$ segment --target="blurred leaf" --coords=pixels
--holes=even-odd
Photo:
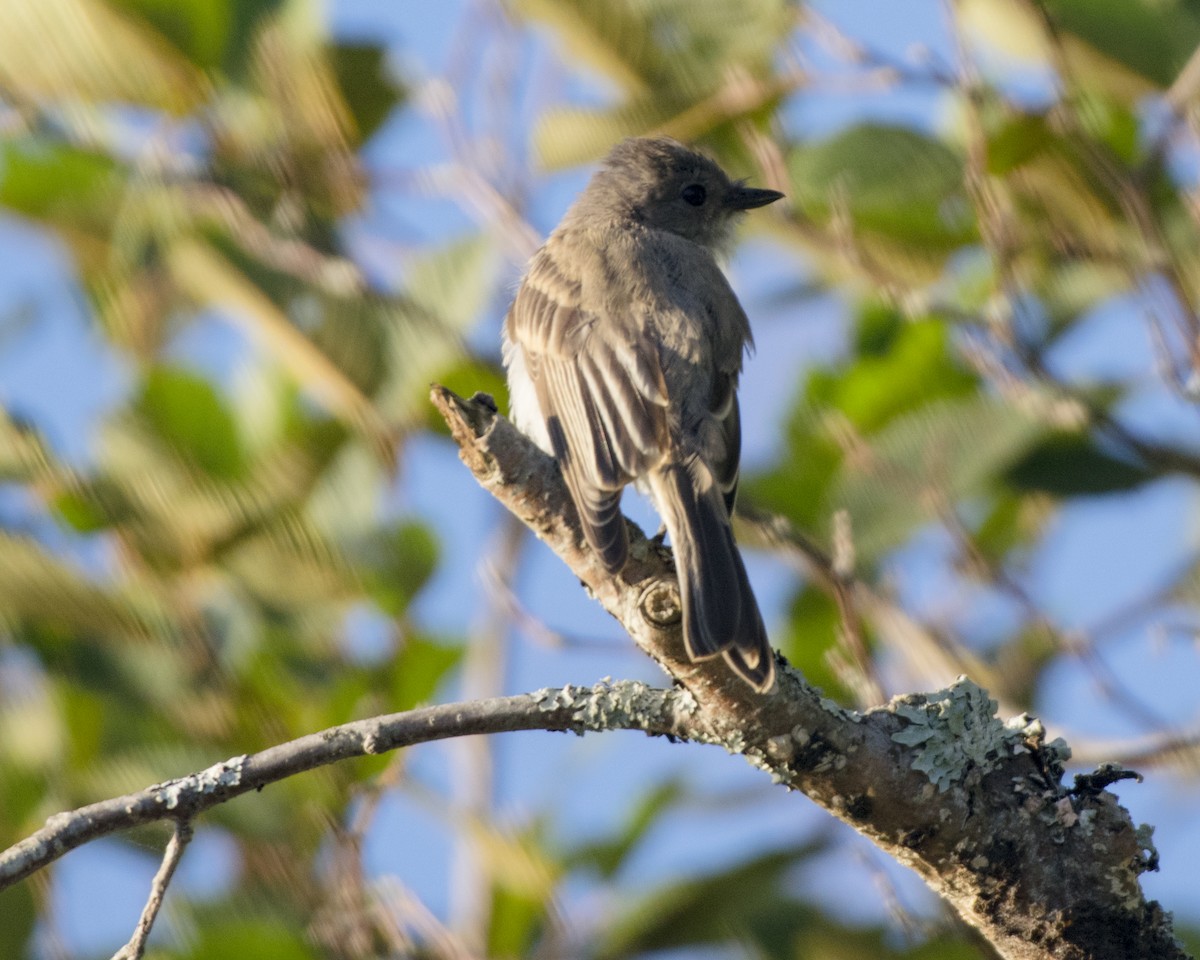
[[[814,368],[788,420],[782,459],[767,473],[748,477],[744,485],[746,495],[759,506],[787,515],[802,528],[810,531],[828,519],[829,490],[843,460],[846,428],[871,435],[903,414],[940,399],[970,395],[975,388],[975,378],[963,370],[951,352],[948,323],[935,317],[909,322],[894,308],[870,301],[859,309],[854,337],[859,356],[839,370]]]
[[[37,920],[37,912],[33,894],[33,885],[29,883],[19,883],[0,891],[0,917],[4,918],[0,926],[0,955],[7,957],[16,958],[33,955],[31,940]]]
[[[1171,588],[1169,593],[1171,600],[1193,606],[1200,607],[1200,563],[1185,572]]]
[[[1038,423],[1013,408],[984,397],[938,402],[896,419],[872,439],[867,450],[853,462],[846,461],[831,498],[830,509],[846,509],[850,516],[855,546],[860,560],[869,560],[902,543],[917,526],[932,519],[963,497],[984,492],[1038,440],[1044,431]]]
[[[36,102],[143,104],[181,114],[196,104],[208,88],[202,77],[155,32],[101,0],[6,0],[4,29],[0,33],[0,88],[16,92],[21,99]]]
[[[256,28],[261,18],[275,12],[284,4],[284,0],[108,0],[113,6],[138,16],[168,40],[198,68],[206,70],[222,67],[234,73],[246,57],[250,45],[256,37]]]
[[[1045,118],[1039,115],[1019,114],[1006,120],[995,133],[990,136],[987,143],[987,171],[996,176],[1002,176],[1019,167],[1044,150],[1053,137]]]
[[[948,255],[960,246],[974,241],[976,235],[971,205],[964,189],[961,158],[940,141],[907,128],[861,123],[818,143],[797,145],[787,155],[793,202],[799,214],[822,225],[845,213],[851,221],[838,229],[853,229],[853,241],[873,260],[897,275],[916,270],[919,276],[934,280]]]
[[[1038,689],[1044,671],[1062,652],[1061,638],[1046,628],[1045,624],[1033,623],[1016,634],[990,653],[988,660],[991,670],[992,683],[989,690],[1009,704],[1019,709],[1032,710],[1036,707]]]
[[[553,171],[595,160],[602,156],[616,143],[628,136],[647,135],[661,127],[675,112],[672,105],[652,96],[645,96],[607,110],[593,110],[569,107],[548,110],[540,118],[534,132],[535,150],[543,169]]]
[[[443,676],[460,661],[463,653],[462,646],[451,646],[410,635],[405,640],[399,653],[393,661],[391,698],[388,709],[395,711],[409,710],[430,700]]]
[[[1052,54],[1050,41],[1033,5],[1025,3],[1012,3],[1005,0],[960,0],[955,9],[956,15],[970,38],[976,42],[1003,53],[1023,65],[1036,65],[1048,62]]]
[[[109,520],[93,499],[86,497],[81,490],[66,490],[54,498],[52,505],[57,515],[77,533],[93,533],[105,528]]]
[[[226,115],[230,123],[223,129],[229,159],[259,158],[247,172],[254,176],[263,162],[278,168],[263,185],[274,194],[284,189],[303,195],[314,229],[361,209],[366,184],[351,149],[355,136],[353,116],[339,88],[319,8],[312,4],[285,4],[282,15],[264,20],[251,52],[249,78],[262,104],[254,123],[232,111]]]
[[[213,476],[224,479],[234,479],[245,471],[236,425],[231,414],[210,383],[201,377],[180,368],[160,366],[148,372],[137,406],[162,439],[188,459]]]
[[[743,479],[739,499],[788,517],[802,529],[812,531],[825,516],[823,505],[827,502],[828,492],[841,464],[843,453],[835,440],[822,432],[819,415],[802,400],[793,410],[787,425],[786,443],[779,461],[768,472],[747,476]]]
[[[1061,497],[1096,495],[1130,490],[1155,478],[1153,471],[1105,453],[1084,433],[1055,433],[1043,439],[1007,472],[1007,479],[1017,490],[1042,492]]]
[[[483,234],[464,238],[432,251],[415,261],[406,272],[405,281],[406,292],[414,304],[451,330],[462,332],[477,319],[488,298],[497,265],[495,251],[489,238]]]
[[[405,292],[410,302],[386,316],[388,379],[379,396],[379,404],[406,422],[427,414],[429,384],[440,372],[465,359],[463,336],[480,315],[486,305],[495,280],[498,263],[494,246],[486,236],[471,236],[435,250],[414,262],[405,275]]]
[[[250,334],[275,353],[303,387],[352,425],[367,430],[370,435],[382,441],[388,431],[378,412],[364,394],[243,274],[211,248],[194,241],[179,241],[170,252],[167,259],[175,282],[200,304],[224,310],[229,317],[245,327]]]
[[[822,374],[814,372],[811,377],[810,396],[821,396],[831,406],[845,414],[857,429],[869,435],[900,414],[941,398],[967,395],[975,388],[975,379],[956,363],[949,350],[947,325],[936,319],[907,322],[892,313],[893,327],[886,352],[863,356],[823,387]]]
[[[1001,561],[1028,533],[1020,519],[1025,502],[1021,496],[1010,493],[998,496],[985,517],[973,534],[973,542],[975,546],[986,559],[994,563]]]
[[[1142,159],[1140,118],[1134,106],[1100,94],[1084,92],[1080,94],[1078,106],[1079,113],[1085,132],[1107,148],[1122,164],[1132,167]]]
[[[547,848],[544,824],[539,818],[518,829],[484,819],[473,819],[463,825],[470,833],[487,874],[494,879],[496,884],[518,898],[540,903],[547,901],[561,877],[562,869]]]
[[[42,826],[48,808],[54,805],[48,798],[52,775],[44,770],[33,768],[4,756],[6,745],[0,746],[0,809],[5,814],[0,819],[0,848],[6,849]],[[5,926],[0,923],[0,945],[4,944]],[[18,952],[5,955],[22,957],[28,954]],[[3,902],[0,898],[0,916],[4,916]],[[20,885],[29,888],[29,884]]]
[[[537,935],[547,914],[547,899],[514,890],[502,884],[498,884],[493,887],[487,939],[487,958],[521,958],[531,956]]]
[[[500,411],[507,413],[510,407],[505,373],[499,365],[473,357],[465,357],[436,375],[433,381],[448,388],[463,397],[471,397],[477,392],[485,393],[492,397]],[[444,420],[431,405],[427,405],[426,428],[449,437],[449,429]]]
[[[0,757],[7,772],[14,776],[10,798],[14,801],[14,807],[0,806],[9,822],[14,824],[31,811],[22,807],[41,796],[46,787],[41,778],[58,772],[66,754],[67,737],[52,686],[31,663],[18,662],[4,664],[5,697],[0,700]]]
[[[602,72],[628,91],[645,89],[649,83],[643,73],[653,64],[648,48],[645,20],[634,11],[628,3],[590,3],[585,0],[519,0],[514,7],[520,16],[541,21],[551,26],[559,35],[572,60]]]
[[[772,77],[774,53],[794,22],[794,12],[784,0],[749,0],[740,4],[737,17],[731,19],[725,0],[611,0],[602,4],[585,0],[520,0],[517,9],[523,16],[550,24],[572,55],[572,62],[586,64],[616,82],[626,97],[612,108],[599,110],[572,108],[550,110],[538,120],[534,140],[542,165],[552,170],[597,158],[621,137],[658,131],[689,141],[706,136],[715,126],[765,111],[781,94],[782,88]]]
[[[517,10],[524,16],[546,22],[556,30],[576,62],[586,63],[617,81],[627,92],[654,91],[663,99],[671,99],[672,94],[695,97],[709,91],[724,79],[726,68],[738,63],[746,69],[765,69],[793,16],[784,0],[748,0],[739,5],[738,16],[732,19],[724,0],[609,0],[603,4],[582,0],[519,0]]]
[[[118,640],[165,635],[169,631],[167,614],[151,596],[131,590],[109,590],[91,584],[32,540],[0,533],[0,616],[43,623],[86,637],[109,636]]]
[[[0,204],[20,214],[42,220],[71,224],[101,222],[111,216],[112,194],[117,188],[119,169],[112,159],[102,154],[32,137],[0,141]]]
[[[1045,5],[1060,28],[1078,37],[1105,56],[1140,75],[1161,88],[1169,87],[1200,42],[1200,5],[1193,0],[1062,0],[1045,0]],[[1085,75],[1085,79],[1098,80],[1093,71]]]
[[[675,778],[656,785],[637,798],[616,834],[603,840],[582,845],[570,853],[566,865],[572,868],[587,866],[593,867],[606,879],[612,878],[622,867],[630,855],[635,852],[652,827],[674,808],[685,794],[684,786]]]
[[[384,47],[372,44],[340,43],[332,49],[332,59],[339,86],[353,115],[360,142],[369,138],[390,114],[403,93],[397,86],[387,69],[387,52]]]
[[[786,943],[811,919],[787,896],[783,881],[786,873],[816,854],[824,844],[814,843],[788,846],[738,864],[728,870],[667,885],[643,897],[605,930],[595,948],[595,957],[608,960],[660,949],[690,947],[729,942],[764,920],[771,924],[773,938]],[[781,921],[787,930],[777,929]]]
[[[301,926],[292,918],[282,917],[276,920],[227,919],[223,922],[219,917],[213,917],[211,921],[197,927],[195,940],[190,946],[188,960],[224,960],[231,957],[252,957],[256,960],[318,960],[320,954],[309,944]]]
[[[788,612],[785,634],[778,645],[786,658],[812,684],[839,701],[848,702],[850,695],[829,665],[828,653],[837,645],[837,633],[841,619],[836,603],[830,595],[808,583],[793,597]]]
[[[377,606],[390,617],[400,617],[421,588],[428,580],[436,569],[439,553],[437,540],[427,525],[416,521],[403,521],[389,528],[381,528],[364,544],[353,552],[360,562],[367,591]]]
[[[235,546],[225,558],[225,563],[259,602],[278,615],[302,616],[305,612],[312,615],[333,605],[349,602],[355,594],[355,575],[348,558],[311,523],[297,515],[286,515]]]
[[[34,428],[13,418],[4,409],[0,407],[0,483],[15,482],[20,483],[33,481],[52,468],[50,454],[42,437]]]
[[[1072,323],[1100,302],[1130,289],[1130,277],[1128,269],[1120,263],[1107,263],[1088,260],[1078,260],[1058,264],[1043,284],[1042,301],[1055,332],[1073,329]]]

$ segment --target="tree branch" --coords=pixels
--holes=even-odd
[[[1121,960],[1186,957],[1172,935],[1169,915],[1142,895],[1137,877],[1157,864],[1148,827],[1136,827],[1113,795],[1104,791],[1069,791],[1060,781],[1069,749],[1060,739],[1046,744],[1042,724],[1024,714],[1004,724],[995,716],[996,703],[966,677],[937,693],[902,696],[866,713],[853,713],[826,699],[783,663],[773,690],[760,696],[731,674],[720,658],[692,664],[683,650],[677,582],[670,553],[630,525],[630,561],[619,576],[608,576],[586,547],[556,464],[499,415],[490,397],[463,398],[436,386],[431,398],[448,423],[462,458],[483,487],[534,531],[563,560],[591,594],[691,696],[687,728],[698,739],[721,743],[770,773],[776,781],[805,794],[917,872],[1005,957],[1014,960]]]
[[[181,859],[184,851],[192,836],[192,828],[187,821],[181,820],[176,822],[175,828],[165,850],[161,864],[152,882],[149,896],[133,935],[125,946],[114,955],[113,960],[141,960],[153,925],[161,909],[167,888]]]
[[[569,731],[581,734],[587,731],[631,729],[683,739],[712,740],[703,725],[692,725],[695,703],[684,690],[658,691],[641,683],[607,681],[590,688],[567,687],[528,694],[436,706],[347,723],[248,755],[231,758],[199,772],[49,818],[42,829],[0,854],[0,890],[34,873],[70,851],[98,837],[159,820],[188,822],[209,808],[307,770],[353,757],[382,753],[414,744],[461,736],[523,730]]]

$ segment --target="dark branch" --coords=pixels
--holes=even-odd
[[[465,400],[438,386],[432,399],[447,421],[463,459],[482,486],[539,535],[629,633],[695,700],[688,728],[743,755],[788,787],[800,790],[901,862],[913,868],[1005,957],[1044,960],[1120,960],[1185,957],[1160,906],[1144,899],[1137,877],[1156,862],[1148,827],[1136,828],[1112,793],[1072,793],[1060,781],[1069,749],[1061,740],[1046,744],[1041,723],[1023,715],[1006,724],[997,719],[995,702],[965,677],[937,694],[903,696],[861,715],[829,702],[784,663],[774,690],[757,696],[717,659],[693,665],[685,655],[680,634],[678,592],[670,554],[630,524],[630,562],[618,577],[608,576],[586,549],[556,464],[496,413],[490,397]]]

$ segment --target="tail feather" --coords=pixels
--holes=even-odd
[[[686,650],[693,662],[723,654],[730,667],[760,693],[770,688],[774,679],[774,658],[760,613],[734,539],[722,495],[708,468],[696,459],[688,465],[674,464],[662,468],[650,476],[651,493],[666,525],[674,548],[683,610],[683,627]]]

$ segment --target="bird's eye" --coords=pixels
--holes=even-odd
[[[705,203],[707,194],[705,188],[700,184],[689,184],[682,189],[681,196],[688,204],[698,207]]]

